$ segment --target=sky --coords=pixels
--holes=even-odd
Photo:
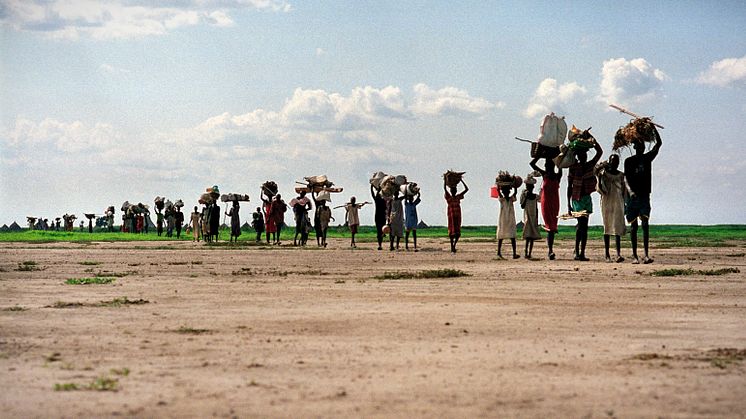
[[[568,124],[591,130],[609,157],[615,131],[631,118],[607,107],[612,103],[651,117],[662,126],[663,147],[653,165],[652,223],[679,224],[746,223],[746,164],[743,157],[746,111],[746,8],[741,1],[531,2],[213,0],[113,1],[0,0],[0,224],[25,223],[25,216],[57,217],[65,213],[101,213],[109,204],[119,208],[124,201],[152,204],[155,195],[183,200],[190,209],[207,186],[218,184],[222,192],[248,193],[253,201],[241,209],[244,220],[258,204],[259,185],[269,179],[277,181],[284,196],[291,197],[295,180],[324,173],[345,191],[332,197],[335,206],[355,195],[359,201],[370,198],[368,179],[376,171],[406,175],[421,186],[420,219],[433,226],[447,223],[441,176],[448,169],[463,171],[470,190],[462,204],[464,225],[495,225],[499,206],[488,194],[499,169],[524,176],[530,172],[529,146],[513,137],[536,139],[542,117],[550,111],[565,116]],[[361,210],[362,224],[373,223],[373,209]],[[591,224],[601,224],[599,211],[591,217]],[[336,220],[344,220],[343,210],[335,210]]]

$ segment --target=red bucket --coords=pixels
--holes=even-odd
[[[495,185],[494,185],[490,187],[490,197],[493,198],[499,198],[498,187]]]

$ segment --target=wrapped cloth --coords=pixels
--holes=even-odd
[[[655,132],[655,128],[650,118],[638,118],[633,120],[624,127],[620,128],[617,132],[614,139],[613,150],[630,145],[637,142],[652,142],[656,140]]]
[[[397,175],[396,177],[395,175],[394,181],[396,185],[401,186],[407,183],[407,177],[404,175]]]
[[[370,183],[374,188],[379,189],[381,188],[381,183],[384,178],[388,176],[388,175],[383,172],[379,171],[380,172],[375,172],[370,179]]]
[[[540,132],[537,140],[540,145],[547,147],[554,148],[558,147],[563,143],[568,130],[564,117],[558,117],[553,112],[543,117],[540,127]]]
[[[329,190],[325,189],[318,193],[317,197],[315,198],[319,201],[324,201],[331,202],[331,195]]]
[[[454,187],[458,185],[462,180],[463,176],[466,172],[457,172],[450,170],[443,174],[446,185],[450,187]]]
[[[400,186],[400,191],[403,195],[408,196],[413,196],[419,193],[420,189],[416,182],[410,182]]]
[[[567,147],[571,150],[575,152],[586,151],[594,147],[595,138],[590,134],[590,128],[586,130],[581,131],[573,125],[572,128],[568,134],[568,139],[569,143]]]
[[[204,205],[208,205],[213,204],[214,200],[211,194],[206,192],[206,193],[201,194],[200,199],[199,197],[198,203]]]
[[[226,202],[241,201],[248,202],[250,201],[249,197],[250,196],[246,194],[242,194],[228,193],[229,194],[225,194],[221,195],[220,199],[222,202]]]
[[[174,204],[175,207],[179,208],[184,207],[184,204],[182,200],[180,199],[178,199]]]
[[[396,191],[399,187],[395,181],[395,176],[388,175],[382,179],[380,184],[381,194],[386,197],[392,197]]]

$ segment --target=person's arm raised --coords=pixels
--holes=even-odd
[[[589,163],[590,163],[594,166],[597,164],[603,154],[603,150],[598,142],[594,138],[594,148],[596,152],[595,156],[591,159]]]
[[[545,171],[538,167],[538,166],[536,163],[538,162],[539,158],[533,158],[530,163],[530,167],[538,172],[543,176],[545,176]]]
[[[655,136],[655,144],[651,151],[648,153],[648,157],[649,155],[651,161],[656,158],[659,151],[662,145],[662,140],[657,129],[653,125],[653,129]]]

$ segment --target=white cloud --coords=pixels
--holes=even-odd
[[[64,122],[49,118],[37,123],[28,119],[18,118],[14,128],[4,135],[13,148],[25,148],[32,151],[36,147],[46,147],[53,144],[57,150],[67,153],[94,150],[101,150],[121,139],[121,135],[109,124],[98,123],[92,126],[86,124],[80,121]]]
[[[550,78],[546,78],[538,86],[529,104],[523,113],[525,117],[531,118],[554,111],[558,113],[565,113],[562,108],[574,99],[586,93],[586,88],[575,82],[571,82],[559,84],[556,79]]]
[[[746,81],[746,56],[739,58],[728,58],[712,63],[708,69],[700,74],[697,80],[699,83],[723,87],[738,84],[744,84]]]
[[[473,97],[469,95],[467,91],[448,86],[437,90],[432,89],[425,84],[421,83],[413,87],[415,95],[414,100],[410,108],[415,115],[429,115],[458,114],[481,115],[496,108],[502,108],[506,105],[502,102],[492,103],[483,98]]]
[[[668,79],[667,75],[659,69],[653,67],[644,58],[637,58],[629,61],[623,58],[605,60],[601,71],[602,77],[599,99],[607,103],[625,104],[630,103],[639,103],[653,99],[661,92],[664,81]]]
[[[315,52],[316,56],[322,56],[327,54],[327,51],[319,47],[320,48],[316,48]]]
[[[90,37],[96,39],[122,39],[158,35],[163,35],[175,29],[204,23],[218,27],[225,27],[235,25],[230,13],[245,10],[262,10],[278,12],[288,12],[293,8],[284,0],[183,0],[160,2],[129,0],[98,1],[94,0],[11,0],[4,3],[0,20],[5,25],[18,30],[43,33],[51,37],[74,39],[81,37]]]

